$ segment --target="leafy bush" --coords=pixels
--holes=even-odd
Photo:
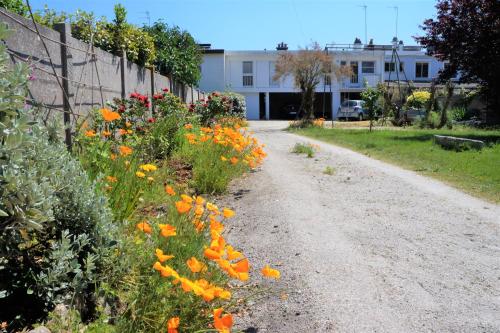
[[[78,162],[69,154],[61,143],[48,141],[46,132],[28,120],[24,103],[27,76],[26,69],[18,66],[13,70],[7,70],[6,57],[3,44],[0,59],[0,76],[4,78],[0,83],[0,101],[4,109],[0,116],[0,122],[4,130],[0,134],[0,181],[2,185],[0,196],[0,305],[2,309],[0,321],[8,321],[10,328],[22,327],[43,316],[57,303],[78,304],[81,308],[92,312],[92,294],[99,278],[100,268],[109,248],[108,237],[112,231],[109,223],[112,219],[104,198],[97,191]]]
[[[189,32],[182,30],[178,26],[171,27],[160,21],[154,23],[151,27],[144,27],[144,30],[148,32],[153,38],[155,47],[157,51],[154,63],[159,72],[165,75],[169,75],[176,80],[188,85],[196,85],[201,77],[200,68],[202,61],[202,57],[199,46]]]
[[[316,147],[311,144],[301,143],[296,143],[292,149],[292,153],[299,154],[306,154],[308,158],[310,158],[314,157]]]
[[[411,107],[419,109],[423,108],[429,100],[430,98],[430,92],[426,91],[415,91],[409,96],[408,97],[406,101],[406,105],[407,107]]]
[[[463,107],[456,107],[454,108],[453,108],[448,111],[450,116],[451,120],[456,121],[461,121],[466,119],[467,111],[467,109]]]
[[[222,93],[214,92],[208,96],[206,100],[200,100],[195,103],[190,105],[190,111],[194,112],[200,116],[200,120],[203,125],[207,125],[214,122],[219,118],[231,117],[244,118],[246,113],[246,106],[244,96],[234,93],[230,93],[226,92]]]

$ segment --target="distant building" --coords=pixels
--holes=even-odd
[[[279,53],[288,50],[286,43],[280,43],[275,50],[251,51],[231,51],[220,49],[212,49],[210,44],[201,44],[203,51],[203,62],[201,66],[201,78],[199,88],[207,92],[215,91],[232,90],[245,96],[247,107],[247,119],[293,119],[301,101],[300,89],[295,88],[292,76],[278,81],[273,80],[276,61]],[[374,87],[380,82],[399,80],[406,80],[429,85],[430,81],[436,77],[445,64],[428,55],[418,46],[406,46],[393,40],[394,45],[374,45],[371,40],[369,45],[364,45],[357,38],[353,45],[328,45],[328,51],[333,57],[337,65],[351,66],[353,75],[336,81],[328,77],[318,85],[315,98],[315,116],[328,118],[335,117],[340,104],[347,99],[360,99],[360,94],[364,89],[364,81],[369,86]],[[393,47],[398,49],[393,53]]]

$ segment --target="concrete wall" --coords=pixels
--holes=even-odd
[[[32,75],[28,85],[29,91],[28,102],[51,109],[51,113],[62,117],[65,108],[64,101],[64,93],[57,81],[50,64],[50,58],[61,83],[67,79],[68,101],[73,113],[84,116],[93,108],[102,106],[108,101],[126,96],[135,91],[149,96],[167,87],[187,102],[195,101],[205,97],[202,93],[174,82],[170,82],[169,78],[160,74],[119,57],[76,39],[70,35],[70,29],[68,24],[57,29],[66,29],[67,33],[40,26],[38,28],[48,49],[49,55],[45,50],[42,43],[35,30],[33,23],[29,20],[0,8],[0,22],[7,24],[12,33],[5,41],[12,63],[24,63],[31,67]],[[63,67],[67,63],[67,76],[63,76]],[[72,123],[77,119],[72,116]]]
[[[245,95],[244,93],[246,104],[246,108],[247,110],[246,117],[251,120],[258,120],[259,118],[259,93],[246,93]]]
[[[218,53],[214,54],[204,54],[203,61],[201,67],[201,79],[199,83],[199,86],[202,91],[210,92],[215,91],[223,91],[225,88],[225,66],[224,53]]]

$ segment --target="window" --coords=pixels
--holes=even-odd
[[[327,85],[331,85],[331,74],[327,73],[326,75],[325,73],[324,80],[324,84]]]
[[[404,72],[404,62],[400,62],[399,65],[399,70],[400,72]]]
[[[416,78],[428,78],[429,66],[429,64],[428,63],[418,62],[416,64]]]
[[[375,62],[371,61],[363,61],[362,64],[362,73],[367,74],[371,74],[375,73]]]
[[[253,62],[251,61],[243,61],[243,86],[249,86],[247,87],[253,86]]]
[[[358,62],[354,61],[351,61],[350,64],[352,73],[351,78],[351,83],[358,83]]]
[[[393,62],[385,62],[384,71],[387,72],[394,72],[395,70],[395,63]]]
[[[269,64],[269,86],[272,87],[279,87],[279,82],[278,80],[274,80],[275,70],[276,62],[272,61],[270,61]]]

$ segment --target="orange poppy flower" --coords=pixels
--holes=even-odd
[[[146,221],[142,221],[136,225],[137,229],[138,229],[148,234],[151,234],[152,230],[152,229],[148,222]]]
[[[120,146],[119,145],[119,149],[120,155],[125,156],[127,156],[131,154],[133,150],[131,150],[133,149],[127,146],[122,146],[124,145]]]
[[[119,113],[111,111],[111,110],[104,108],[99,110],[102,116],[105,121],[110,122],[121,118],[121,116],[119,114]]]
[[[192,129],[193,127],[193,125],[189,123],[190,124],[185,124],[184,127],[186,129]]]
[[[230,159],[230,163],[234,165],[238,163],[238,159],[237,157],[233,157]]]
[[[108,182],[113,183],[117,182],[118,181],[116,177],[112,176],[107,176],[106,178]]]
[[[180,318],[178,317],[171,317],[167,322],[167,333],[178,333],[178,330],[177,330],[180,324]]]
[[[89,130],[85,132],[85,136],[88,137],[95,137],[96,135],[95,131],[93,130]]]
[[[175,204],[176,208],[178,212],[178,213],[183,214],[187,212],[192,208],[191,204],[187,203],[184,201],[177,201]]]
[[[227,245],[226,248],[226,256],[227,260],[234,260],[239,258],[242,257],[242,253],[238,251],[234,250],[234,249],[231,245]]]
[[[279,279],[280,277],[280,273],[278,270],[270,268],[269,264],[268,266],[267,264],[261,271],[261,272],[263,276],[272,278]]]
[[[209,248],[206,248],[204,252],[205,257],[212,260],[217,260],[221,258],[221,253],[216,251]]]
[[[108,131],[106,130],[101,133],[106,137],[112,136],[110,135],[112,134],[111,131]]]
[[[218,331],[220,333],[229,333],[232,327],[233,323],[233,319],[231,314],[227,314],[223,316],[222,317],[223,309],[221,308],[217,308],[219,309],[214,309],[213,313],[214,319],[214,326]]]
[[[249,262],[247,258],[243,259],[234,264],[232,264],[233,269],[237,272],[240,273],[248,273],[249,269]]]
[[[172,255],[165,255],[162,250],[157,248],[155,251],[155,253],[159,261],[162,263],[167,260],[174,258],[174,256]]]
[[[122,134],[122,136],[127,134],[127,130],[123,129],[119,129],[118,132],[121,136]]]
[[[187,265],[193,273],[196,273],[206,270],[206,265],[203,263],[199,261],[194,257],[189,258],[186,263]]]
[[[223,216],[226,218],[230,218],[234,216],[235,214],[236,213],[232,210],[227,208],[223,208]]]
[[[193,198],[185,194],[181,194],[181,198],[183,202],[184,201],[186,203],[191,204],[193,202]]]
[[[165,185],[165,189],[164,187],[166,193],[171,196],[174,196],[176,193],[173,188],[169,185]]]
[[[164,237],[167,237],[176,236],[176,229],[174,226],[167,224],[159,224],[159,227],[161,231],[161,235]]]

